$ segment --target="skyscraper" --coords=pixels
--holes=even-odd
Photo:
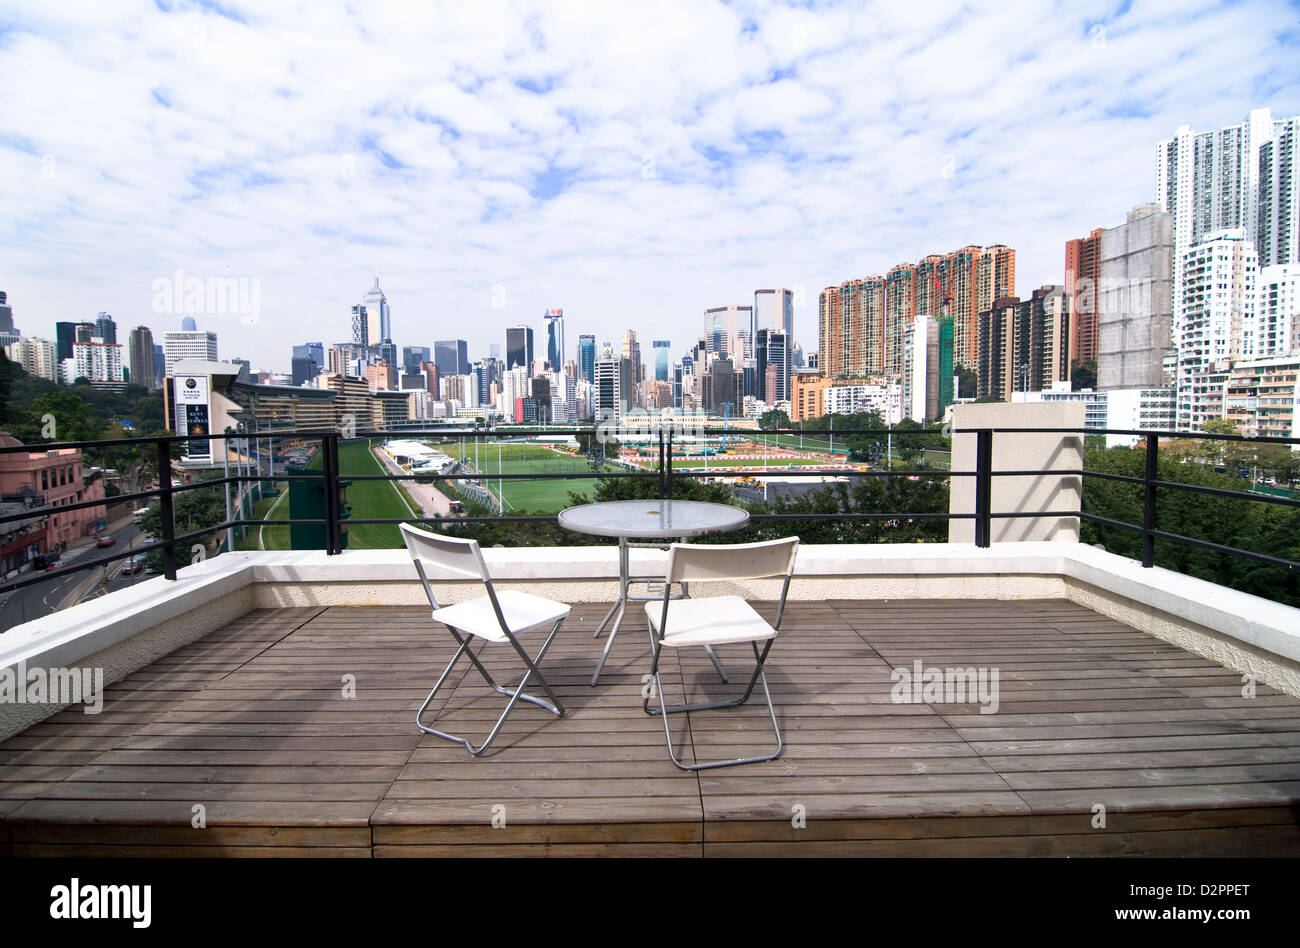
[[[430,361],[430,351],[429,347],[405,346],[402,350],[402,366],[404,374],[414,374],[419,372],[421,363]]]
[[[1071,297],[1070,308],[1075,315],[1077,332],[1072,338],[1070,358],[1072,362],[1096,361],[1098,349],[1098,330],[1097,297],[1100,281],[1101,237],[1103,230],[1099,228],[1093,230],[1087,237],[1067,240],[1065,251],[1065,292]]]
[[[622,358],[608,356],[597,360],[594,364],[594,379],[592,385],[593,409],[594,416],[598,423],[616,425],[621,422],[624,405]]]
[[[389,305],[379,283],[379,279],[377,275],[374,284],[361,301],[367,315],[367,326],[368,336],[364,343],[368,346],[376,346],[392,338],[391,331]]]
[[[110,314],[106,312],[99,312],[95,321],[95,330],[94,335],[99,338],[106,344],[116,344],[116,325]]]
[[[169,376],[173,375],[173,368],[176,362],[188,359],[199,359],[211,361],[218,361],[217,335],[209,331],[177,331],[164,333],[164,348],[166,364],[165,372]]]
[[[743,365],[743,360],[751,355],[752,339],[749,335],[753,322],[753,306],[728,305],[708,308],[705,312],[705,331],[706,351],[709,358],[730,358],[734,367]]]
[[[1186,252],[1212,234],[1229,229],[1242,229],[1251,242],[1257,244],[1260,266],[1297,261],[1297,213],[1300,203],[1294,179],[1296,136],[1300,118],[1274,121],[1269,108],[1252,109],[1242,122],[1212,131],[1194,133],[1189,125],[1179,126],[1173,138],[1159,143],[1156,149],[1156,203],[1174,218],[1173,311],[1181,312],[1184,300],[1180,266]]]
[[[466,374],[469,370],[470,365],[467,353],[467,342],[461,338],[450,340],[436,340],[434,346],[434,361],[441,377]]]
[[[562,309],[548,309],[544,315],[547,331],[547,365],[550,371],[561,371],[565,358],[564,319]]]
[[[588,382],[594,382],[594,366],[596,358],[596,350],[595,335],[581,334],[578,341],[578,364],[581,377]]]
[[[151,330],[145,326],[138,326],[129,333],[129,363],[131,382],[151,389],[155,388],[155,384],[154,345]]]
[[[11,306],[7,302],[7,293],[0,290],[0,334],[11,334],[14,330],[14,324]]]
[[[995,300],[1015,294],[1015,251],[1001,244],[984,247],[971,245],[947,254],[926,256],[919,264],[898,264],[885,277],[871,276],[827,288],[819,295],[819,365],[823,373],[835,377],[901,373],[904,341],[916,314],[947,315],[953,318],[956,362],[972,367],[978,360],[978,314],[991,309]]]
[[[524,368],[531,374],[533,358],[533,331],[531,327],[521,326],[505,328],[505,365],[508,370],[518,367]]]
[[[750,337],[756,344],[758,332],[763,329],[780,334],[784,345],[784,357],[773,363],[769,352],[765,364],[776,366],[781,399],[766,398],[769,404],[788,398],[789,390],[789,378],[793,368],[794,327],[793,322],[793,291],[788,289],[760,289],[755,292],[753,311],[753,329]],[[767,371],[763,360],[759,360],[758,371],[761,376]],[[760,382],[760,387],[766,389],[765,382]],[[772,339],[769,335],[769,348]]]
[[[72,357],[73,346],[76,340],[76,331],[77,323],[60,321],[55,323],[56,331],[56,346],[57,358],[61,362]]]
[[[1206,235],[1206,240],[1189,248],[1178,261],[1184,299],[1176,320],[1178,363],[1176,421],[1178,430],[1199,431],[1206,422],[1223,416],[1225,388],[1231,363],[1258,357],[1258,341],[1256,281],[1258,277],[1257,259],[1252,241],[1248,240],[1244,228],[1236,228]]]
[[[1131,210],[1124,225],[1102,231],[1099,255],[1099,283],[1096,296],[1098,334],[1097,385],[1100,390],[1162,387],[1163,381],[1163,359],[1171,344],[1174,231],[1173,217],[1150,203]]]
[[[655,381],[670,381],[669,372],[669,350],[672,343],[668,340],[652,340],[655,358]]]

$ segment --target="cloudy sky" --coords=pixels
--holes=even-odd
[[[23,333],[53,338],[54,322],[112,313],[122,333],[142,323],[158,334],[179,324],[155,289],[173,276],[254,280],[259,312],[199,316],[199,326],[219,333],[220,355],[286,371],[294,342],[347,340],[350,310],[380,273],[398,347],[463,336],[475,358],[519,321],[542,333],[545,308],[564,308],[571,351],[580,331],[616,342],[629,326],[643,339],[670,338],[674,359],[701,333],[705,306],[750,302],[756,286],[795,287],[797,339],[815,350],[817,293],[822,287],[968,244],[1006,243],[1017,250],[1017,292],[1062,279],[1065,239],[1122,223],[1127,209],[1154,198],[1154,144],[1186,122],[1199,130],[1239,122],[1252,107],[1300,114],[1300,6],[1278,2],[1090,2],[965,4],[916,0],[879,4],[659,2],[417,2],[340,4],[262,0],[108,2],[0,0],[0,277]]]

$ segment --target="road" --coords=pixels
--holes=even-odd
[[[71,556],[65,556],[64,561],[69,566],[109,553],[118,558],[108,564],[109,582],[103,585],[104,567],[71,572],[66,568],[50,573],[47,581],[31,585],[0,596],[0,633],[15,626],[52,613],[73,602],[64,602],[73,598],[77,601],[117,590],[150,577],[143,573],[122,577],[120,573],[122,562],[141,541],[141,532],[138,526],[128,521],[110,533],[117,542],[113,547],[101,549],[93,545]],[[21,576],[27,578],[30,572]]]

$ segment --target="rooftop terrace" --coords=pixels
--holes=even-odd
[[[590,634],[607,607],[594,601],[576,607],[543,665],[570,713],[560,720],[527,705],[512,716],[484,758],[415,730],[414,713],[450,654],[452,642],[421,607],[321,607],[256,609],[110,685],[101,715],[67,709],[0,743],[0,854],[17,856],[176,855],[482,856],[527,854],[984,856],[1143,855],[1300,855],[1300,701],[1264,686],[1244,698],[1240,675],[1064,599],[1030,601],[950,600],[791,602],[770,663],[769,677],[788,746],[776,762],[686,773],[669,763],[660,722],[640,711],[640,690],[649,650],[644,617],[632,609],[598,688],[588,683],[600,648]],[[998,713],[982,715],[979,704],[895,703],[890,671],[918,660],[928,666],[991,666],[1001,670]],[[693,714],[672,722],[680,753],[717,757],[770,738],[760,705]],[[471,676],[449,691],[437,715],[489,726],[501,702]],[[727,694],[703,654],[667,665],[665,682],[698,696]],[[356,698],[342,697],[346,675],[356,676]],[[205,808],[206,829],[193,828],[195,805]]]

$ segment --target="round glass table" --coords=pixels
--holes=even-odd
[[[664,548],[662,543],[630,543],[631,538],[652,539],[679,539],[737,530],[747,525],[749,514],[744,509],[723,504],[694,501],[650,499],[593,503],[565,509],[558,514],[558,525],[574,532],[619,538],[619,595],[594,633],[597,638],[614,617],[607,642],[592,678],[592,686],[596,684],[609,654],[629,601],[659,599],[659,595],[631,595],[628,588],[634,583],[664,581],[662,576],[631,576],[629,549],[633,547]],[[708,649],[709,656],[722,679],[726,682],[726,674],[713,651]]]

